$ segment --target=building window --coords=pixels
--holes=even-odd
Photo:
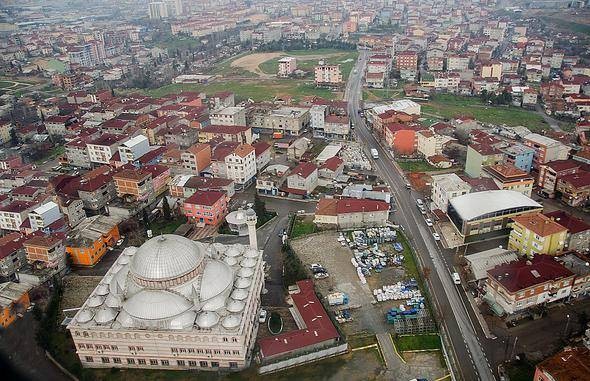
[[[147,364],[146,363],[146,360],[144,359],[138,359],[138,364],[143,365]]]
[[[208,367],[208,365],[207,361],[200,361],[199,363],[200,367],[204,368],[207,367]]]
[[[161,360],[161,365],[165,366],[169,366],[169,360]]]
[[[197,366],[197,362],[195,361],[189,360],[189,362],[188,362],[190,367],[195,367]]]
[[[131,358],[127,358],[127,364],[134,365],[135,363],[135,359]]]
[[[85,356],[85,361],[88,362],[93,362],[93,357],[91,356]]]
[[[171,348],[171,352],[173,353],[177,353],[178,352],[178,348]]]
[[[234,369],[238,367],[238,363],[236,362],[229,362],[229,367],[232,369]]]
[[[177,365],[180,366],[185,366],[185,360],[177,360]]]
[[[239,355],[240,353],[240,351],[238,350],[233,350],[233,355]]]
[[[188,353],[195,353],[195,349],[193,348],[189,348],[188,351]]]
[[[158,360],[154,359],[150,359],[149,362],[150,360],[150,365],[158,365]]]
[[[110,359],[107,357],[101,357],[102,364],[103,363],[110,363]]]
[[[113,362],[117,364],[121,364],[121,358],[115,357],[113,358]]]
[[[212,361],[211,363],[211,367],[216,368],[220,367],[219,366],[219,362]]]
[[[118,346],[114,345],[111,345],[111,350],[116,351],[118,351]]]
[[[216,349],[215,351],[214,349],[214,354],[218,355],[222,352],[221,351]]]
[[[226,355],[230,355],[231,353],[231,351],[229,350],[224,350],[224,354]]]

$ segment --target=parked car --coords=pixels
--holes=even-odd
[[[433,232],[433,237],[436,241],[440,241],[440,236],[439,234],[435,232],[434,234]]]
[[[259,323],[264,323],[266,321],[267,315],[267,311],[265,309],[261,309],[259,315]]]
[[[120,246],[124,241],[124,239],[120,239],[116,242],[116,246]]]
[[[461,280],[459,274],[456,272],[455,271],[452,275],[452,277],[454,284],[459,285],[461,284]]]
[[[319,272],[321,273],[314,274],[314,278],[317,279],[324,279],[330,276],[329,275],[327,272]]]
[[[427,226],[432,227],[433,225],[433,223],[431,219],[427,218],[425,221]]]

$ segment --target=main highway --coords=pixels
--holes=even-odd
[[[459,293],[463,292],[453,282],[451,276],[451,268],[444,259],[442,249],[434,238],[431,229],[427,226],[422,215],[416,206],[416,198],[411,190],[406,189],[407,180],[395,165],[391,153],[379,142],[368,128],[359,113],[363,82],[363,75],[368,56],[367,51],[361,50],[358,61],[350,74],[346,87],[345,98],[348,102],[349,113],[354,124],[356,137],[367,154],[372,147],[378,150],[379,158],[374,161],[375,172],[390,186],[397,208],[394,214],[396,223],[401,225],[414,248],[423,267],[431,269],[428,279],[431,296],[441,324],[451,345],[449,356],[454,360],[454,377],[467,381],[475,380],[492,381],[496,378],[481,344],[480,337],[463,299]]]

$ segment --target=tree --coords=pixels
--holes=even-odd
[[[11,146],[18,146],[18,145],[20,142],[15,127],[13,127],[10,131],[10,136]]]
[[[111,88],[111,96],[114,97],[115,97],[115,92],[114,88]]]
[[[146,228],[148,228],[150,227],[149,214],[148,215],[147,209],[144,208],[143,211],[143,221]]]
[[[259,194],[255,194],[253,209],[256,213],[258,219],[262,219],[269,213],[266,209],[264,201],[262,201],[258,195]]]
[[[165,196],[162,200],[163,204],[162,209],[163,209],[164,219],[168,221],[171,220],[171,210],[166,197]]]

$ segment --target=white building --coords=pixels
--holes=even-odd
[[[256,156],[254,147],[248,144],[241,144],[235,148],[233,152],[226,156],[224,160],[227,172],[226,173],[227,178],[233,180],[238,188],[247,186],[252,182],[256,174]]]
[[[431,176],[432,179],[431,188],[432,209],[439,209],[446,213],[448,207],[449,201],[458,196],[470,193],[471,187],[468,183],[462,180],[459,176],[454,173],[449,174],[435,175]]]
[[[287,177],[287,185],[289,193],[301,196],[309,195],[318,186],[318,169],[312,162],[302,162],[296,167],[295,167]]]
[[[327,105],[312,105],[309,111],[310,115],[310,125],[312,129],[314,136],[323,136],[323,132],[325,127],[325,118],[327,113],[328,107]]]
[[[244,107],[234,106],[230,106],[214,111],[210,113],[210,117],[211,125],[227,125],[242,126],[246,126],[246,110]]]
[[[446,144],[454,140],[454,139],[444,135],[437,134],[430,130],[424,130],[422,131],[418,131],[416,135],[417,137],[417,151],[425,157],[427,158],[436,155],[440,155],[443,153],[443,149]]]
[[[150,2],[148,5],[148,10],[149,18],[152,19],[160,19],[169,17],[168,12],[168,8],[166,2],[162,1],[158,1],[156,2]]]
[[[55,202],[51,201],[38,207],[31,211],[28,216],[30,221],[32,231],[41,230],[47,227],[51,224],[63,217],[58,206]]]
[[[294,57],[284,57],[278,60],[278,71],[277,75],[280,77],[287,77],[291,74],[297,69],[297,65],[296,58]]]
[[[343,81],[343,77],[341,71],[340,65],[331,65],[320,63],[320,65],[316,66],[314,70],[315,78],[315,85],[340,85]]]
[[[77,349],[77,354],[83,367],[102,368],[127,368],[183,370],[189,369],[210,370],[238,370],[249,366],[257,333],[261,291],[263,286],[262,253],[251,239],[250,247],[242,245],[203,244],[180,236],[167,234],[150,239],[139,248],[129,247],[125,249],[67,326]],[[251,235],[255,237],[255,226],[250,224],[253,231]]]
[[[102,135],[98,138],[87,144],[88,155],[92,163],[109,164],[111,158],[118,149],[120,143],[124,136],[109,134],[108,133]]]
[[[138,135],[126,141],[121,144],[118,148],[120,156],[121,162],[125,164],[129,162],[133,162],[145,154],[150,151],[149,145],[149,141],[147,137],[143,135]]]
[[[0,208],[0,229],[5,230],[19,231],[22,224],[26,218],[28,214],[37,204],[33,202],[21,201],[14,201],[7,205]]]

